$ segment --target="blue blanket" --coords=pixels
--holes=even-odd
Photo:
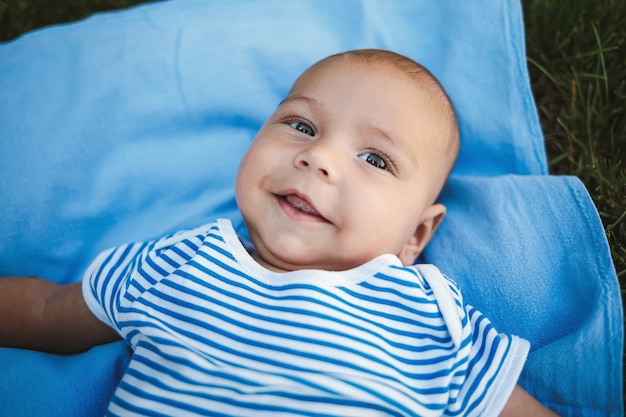
[[[532,342],[532,349],[520,383],[539,399],[565,416],[623,416],[621,364],[623,329],[620,293],[599,217],[585,189],[576,178],[550,176],[526,67],[521,9],[518,1],[371,1],[365,0],[233,1],[181,0],[173,2],[159,2],[120,12],[100,14],[81,22],[39,30],[0,47],[0,275],[37,275],[62,283],[78,281],[84,268],[101,249],[127,241],[152,238],[180,228],[191,227],[218,216],[231,218],[245,234],[234,200],[233,184],[237,163],[258,128],[283,97],[297,75],[316,60],[342,50],[366,47],[391,49],[417,59],[432,70],[448,91],[458,111],[463,142],[457,167],[441,198],[450,212],[423,257],[459,282],[467,300],[492,318],[499,330],[519,334]],[[63,356],[0,347],[0,416],[101,416],[131,354],[121,341],[75,355]]]

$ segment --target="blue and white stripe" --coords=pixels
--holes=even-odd
[[[103,252],[87,271],[84,281],[85,298],[93,313],[119,331],[136,352],[110,404],[109,414],[122,416],[141,415],[316,416],[419,415],[489,415],[489,410],[496,414],[515,384],[528,348],[526,341],[498,333],[477,310],[464,306],[456,285],[429,267],[403,267],[397,258],[386,254],[350,271],[335,272],[312,270],[278,274],[262,268],[247,254],[227,219],[151,242],[124,245]]]

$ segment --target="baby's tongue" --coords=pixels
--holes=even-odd
[[[301,198],[296,195],[291,194],[286,196],[286,201],[290,204],[295,208],[306,213],[318,216],[318,214],[308,202]]]

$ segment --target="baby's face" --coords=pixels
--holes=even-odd
[[[440,116],[431,108],[429,96],[407,75],[378,64],[336,60],[309,71],[294,86],[289,95],[262,127],[243,159],[238,172],[236,188],[237,201],[262,265],[277,271],[315,268],[331,270],[343,270],[358,266],[384,253],[399,254],[413,234],[436,197],[442,173],[439,168],[442,148],[437,137]]]

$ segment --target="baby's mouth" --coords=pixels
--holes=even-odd
[[[285,199],[292,207],[305,213],[320,217],[321,217],[313,207],[304,199],[294,194],[284,196]]]
[[[285,194],[277,194],[277,197],[284,210],[290,215],[300,220],[310,220],[328,222],[315,208],[308,200],[305,196],[294,193],[287,193]]]

